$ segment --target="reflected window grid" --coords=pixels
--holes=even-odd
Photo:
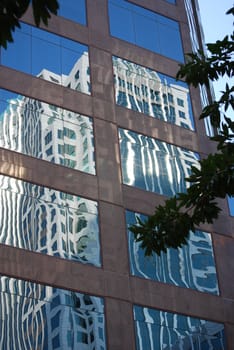
[[[58,348],[63,349],[74,350],[78,348],[104,350],[106,349],[105,336],[104,303],[102,298],[92,296],[51,287],[12,278],[0,276],[0,295],[1,299],[0,308],[1,325],[0,344],[5,349],[53,349]],[[11,312],[7,312],[10,308]]]
[[[184,179],[190,175],[191,170],[191,166],[197,166],[199,157],[197,153],[191,151],[165,142],[160,141],[144,135],[138,134],[130,130],[119,129],[119,136],[123,184],[136,187],[149,191],[169,196],[172,196],[179,192],[185,192],[188,185]]]
[[[67,87],[74,90],[82,92],[86,94],[90,94],[90,76],[87,72],[89,68],[89,64],[88,47],[79,43],[31,26],[27,24],[21,23],[21,30],[17,29],[14,35],[14,43],[9,44],[8,50],[0,49],[0,61],[2,65],[24,72],[51,82],[57,84]]]
[[[134,305],[134,314],[136,337],[137,350],[173,349],[198,349],[203,350],[207,349],[212,350],[227,350],[227,348],[223,324],[200,319],[187,316]]]
[[[159,256],[153,253],[152,257],[145,257],[144,250],[140,247],[140,243],[135,241],[132,233],[128,230],[128,244],[130,260],[131,274],[135,276],[153,280],[165,283],[173,284],[177,286],[194,289],[203,292],[219,295],[219,291],[214,257],[211,234],[202,231],[190,232],[190,236],[187,244],[178,249],[168,249],[167,253],[163,253]],[[140,221],[145,221],[146,216],[136,213],[130,211],[126,211],[126,218],[127,226],[134,224],[137,224],[137,216],[142,220]]]
[[[95,175],[94,142],[92,118],[36,100],[23,96],[12,93],[6,90],[0,89],[0,146],[12,150],[41,159]]]
[[[129,2],[122,0],[109,0],[109,2],[110,34],[118,38],[124,40],[155,52],[178,61],[183,62],[184,58],[180,33],[179,24],[175,21]]]
[[[100,253],[99,230],[97,203],[94,201],[39,186],[4,176],[0,176],[0,192],[2,207],[0,243],[58,257],[83,263],[88,263],[100,267]]]
[[[145,67],[141,66],[129,61],[113,56],[113,65],[115,88],[115,93],[116,103],[119,105],[127,108],[156,118],[194,131],[194,122],[192,113],[192,109],[188,86],[183,82],[177,81],[171,77],[162,74]]]

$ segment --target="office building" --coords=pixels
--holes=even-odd
[[[162,203],[167,197],[186,190],[185,178],[189,175],[191,166],[215,148],[207,137],[213,133],[209,122],[198,121],[202,106],[210,99],[210,92],[203,89],[195,89],[175,79],[179,63],[184,62],[184,53],[194,51],[202,46],[202,31],[200,26],[197,0],[67,0],[60,2],[59,15],[51,19],[48,27],[35,28],[31,9],[23,16],[21,29],[16,30],[13,43],[0,52],[0,200],[1,204],[0,229],[0,349],[8,350],[63,349],[101,350],[134,349],[142,350],[181,349],[199,349],[222,350],[232,349],[234,342],[234,286],[232,279],[234,268],[232,257],[234,242],[232,231],[234,223],[226,200],[219,202],[223,209],[219,220],[212,225],[203,225],[190,235],[188,244],[177,250],[170,249],[166,254],[145,257],[144,252],[128,230],[128,225],[153,213],[155,206]]]

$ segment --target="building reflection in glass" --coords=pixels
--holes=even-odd
[[[34,251],[63,258],[77,261],[83,263],[89,263],[100,267],[100,254],[99,231],[97,202],[73,195],[18,180],[4,176],[0,176],[0,196],[1,208],[0,225],[1,229],[0,234],[0,243]]]
[[[1,349],[28,350],[52,350],[56,349],[63,350],[106,350],[105,338],[104,302],[102,298],[96,297],[67,290],[45,286],[34,283],[7,277],[2,275],[0,278],[0,322],[1,326],[0,341],[0,345]]]
[[[136,334],[137,350],[187,350],[191,349],[202,350],[227,350],[224,332],[224,328],[223,324],[177,314],[139,306],[134,306],[134,315]]]
[[[194,124],[188,86],[184,82],[175,80],[175,79],[134,63],[114,56],[113,61],[116,103],[121,106],[131,109],[170,123],[192,130],[194,130]]]
[[[214,257],[211,236],[208,232],[196,231],[195,233],[191,232],[190,237],[187,244],[178,249],[168,249],[166,253],[161,253],[161,257],[154,253],[151,257],[145,257],[144,250],[140,248],[140,243],[135,241],[132,233],[128,231],[128,241],[130,261],[131,274],[140,277],[150,279],[161,282],[173,284],[177,286],[195,289],[199,291],[211,293],[215,294],[219,294]],[[147,217],[130,211],[126,211],[126,219],[127,225],[137,224],[137,217],[140,217],[143,222]]]
[[[14,34],[14,43],[9,44],[7,50],[0,49],[0,64],[48,81],[52,83],[61,85],[71,89],[85,93],[90,94],[91,88],[90,83],[89,64],[88,47],[84,45],[38,28],[29,25],[21,22],[21,28],[16,30]]]
[[[189,176],[190,172],[191,166],[196,166],[199,157],[198,154],[191,151],[144,135],[138,134],[130,130],[119,129],[120,147],[122,171],[123,183],[127,185],[134,186],[149,191],[168,196],[172,196],[179,192],[186,192],[186,184],[184,178]]]
[[[18,95],[6,90],[0,89],[0,147],[2,147],[68,167],[90,173],[95,175],[93,123],[91,118],[47,103],[20,95]]]

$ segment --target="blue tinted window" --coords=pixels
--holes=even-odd
[[[119,129],[121,159],[123,182],[124,184],[137,187],[149,191],[154,192],[168,196],[172,196],[179,192],[186,192],[186,184],[184,178],[189,176],[191,165],[197,166],[198,154],[188,150],[149,137],[144,135],[138,134],[129,130]]]
[[[134,276],[150,279],[161,282],[173,284],[182,287],[195,289],[203,292],[207,292],[215,294],[219,294],[213,250],[211,236],[210,234],[200,231],[196,231],[195,233],[191,232],[187,244],[178,249],[168,249],[166,253],[161,253],[161,256],[154,254],[150,257],[145,257],[144,252],[139,243],[134,240],[134,235],[130,232],[128,232],[128,237],[131,273]],[[137,224],[137,216],[143,221],[147,220],[145,216],[130,211],[126,211],[126,219],[127,225]]]
[[[228,201],[230,214],[232,216],[234,216],[234,197],[228,197]]]
[[[181,81],[177,81],[173,78],[121,58],[114,56],[112,60],[115,79],[115,91],[116,103],[121,106],[140,112],[164,121],[184,127],[191,130],[194,130],[194,123],[191,103],[189,91],[187,84]]]
[[[105,331],[104,302],[102,298],[84,294],[77,292],[55,288],[4,276],[0,276],[0,294],[1,316],[1,332],[0,337],[2,349],[64,349],[68,350],[83,349],[97,349],[106,350]]]
[[[111,35],[112,35],[121,39],[166,56],[179,61],[184,61],[182,45],[179,27],[179,24],[175,21],[133,4],[122,0],[109,0],[109,7],[110,29]]]
[[[0,218],[0,224],[1,230],[0,243],[41,253],[76,261],[82,263],[88,263],[96,266],[100,266],[100,254],[99,231],[97,202],[88,199],[71,195],[51,189],[4,176],[0,176],[0,199],[2,211]]]
[[[24,24],[22,26],[22,30],[17,30],[14,36],[14,43],[9,44],[7,50],[1,49],[0,53],[1,55],[0,60],[1,64],[9,67],[35,76],[57,84],[61,84],[72,89],[80,91],[90,95],[90,75],[87,73],[89,66],[88,48],[84,45],[37,28]],[[83,74],[78,77],[75,75],[79,68]]]
[[[59,15],[84,25],[86,24],[86,15],[85,0],[60,0],[59,3]]]
[[[163,311],[140,306],[134,306],[135,333],[136,335],[137,350],[175,349],[223,350],[227,350],[223,324],[209,321],[187,316]]]

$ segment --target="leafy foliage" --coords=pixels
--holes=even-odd
[[[216,135],[211,138],[217,145],[217,152],[213,154],[209,154],[206,159],[199,160],[199,167],[192,167],[190,176],[185,179],[190,185],[185,193],[179,193],[174,197],[166,200],[164,204],[156,207],[154,215],[148,217],[144,223],[139,218],[137,224],[129,227],[137,242],[141,242],[141,246],[145,251],[146,256],[150,255],[154,252],[160,255],[162,251],[166,252],[168,248],[177,248],[186,243],[189,237],[189,230],[195,231],[195,227],[199,226],[202,223],[213,223],[218,217],[221,210],[216,201],[217,198],[224,198],[227,196],[234,196],[234,121],[226,115],[230,110],[234,111],[234,86],[230,87],[227,83],[224,91],[222,91],[221,99],[212,102],[203,109],[200,119],[209,117],[212,125],[218,131]],[[181,64],[177,75],[177,79],[183,79],[190,85],[197,87],[204,84],[208,89],[210,82],[225,76],[232,79],[234,71],[233,55],[234,43],[233,44],[234,35],[233,34],[211,44],[207,44],[208,56],[201,50],[196,53],[189,53],[186,57],[187,60],[185,64]],[[234,6],[226,13],[234,15]]]
[[[4,0],[0,0],[0,45],[6,49],[9,42],[13,42],[13,38],[12,34],[16,28],[21,28],[19,20],[24,14],[28,8],[31,2],[32,4],[34,19],[36,26],[39,26],[42,21],[46,25],[48,25],[48,20],[51,16],[52,13],[56,15],[59,7],[58,1],[56,0]]]

